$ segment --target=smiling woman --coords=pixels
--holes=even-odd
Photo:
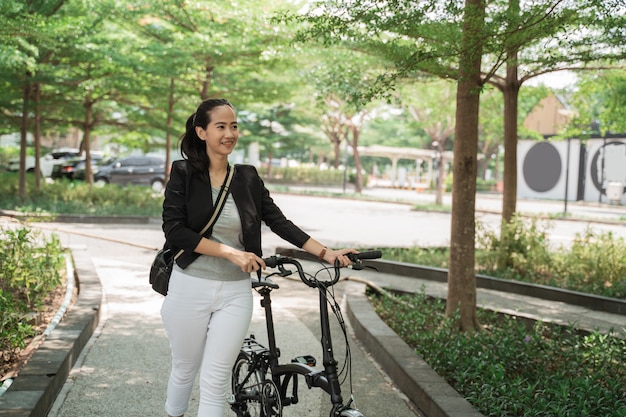
[[[221,417],[224,411],[226,395],[232,369],[249,326],[252,312],[252,297],[250,275],[266,268],[261,249],[261,225],[262,221],[282,239],[329,263],[344,266],[352,263],[345,255],[355,249],[333,250],[316,241],[287,218],[273,201],[254,165],[230,165],[228,158],[237,144],[239,133],[236,113],[229,101],[222,99],[208,99],[188,119],[181,140],[181,150],[184,160],[174,162],[165,193],[162,218],[167,247],[181,254],[175,260],[161,314],[172,352],[172,363],[165,407],[169,416],[182,416],[187,410],[196,375],[200,375],[201,394],[197,417]],[[232,182],[227,184],[223,179],[232,174]],[[212,226],[205,229],[210,218]]]

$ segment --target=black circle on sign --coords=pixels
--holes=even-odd
[[[602,160],[604,153],[620,152],[618,153],[622,155],[626,155],[626,149],[623,152],[620,148],[626,148],[626,142],[616,141],[612,141],[602,145],[595,153],[592,159],[590,170],[590,175],[594,186],[602,195],[606,195],[606,189],[604,184],[602,184],[601,178],[602,174],[601,173],[602,169],[607,169],[603,166],[604,162]],[[624,157],[622,160],[617,162],[618,166],[623,167],[623,163]],[[624,186],[623,192],[626,193],[626,186]],[[612,159],[610,162],[614,162]]]
[[[562,164],[560,155],[557,149],[549,142],[539,142],[531,147],[523,161],[523,174],[526,184],[533,190],[539,192],[544,192],[553,188],[557,183],[561,174]]]

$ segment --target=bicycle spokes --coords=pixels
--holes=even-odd
[[[267,379],[262,382],[261,391],[261,399],[264,417],[282,417],[282,407],[280,395],[278,389],[273,381],[269,379]]]
[[[232,395],[230,401],[231,407],[238,417],[263,417],[261,402],[261,379],[258,371],[253,367],[249,358],[241,354],[237,360],[233,369],[232,380]]]

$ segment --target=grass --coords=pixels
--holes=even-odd
[[[422,293],[408,296],[371,298],[371,302],[381,318],[439,374],[456,390],[484,415],[497,417],[520,416],[586,416],[611,417],[626,416],[626,339],[598,333],[584,334],[567,327],[538,322],[530,324],[513,316],[500,315],[486,310],[478,310],[478,316],[485,329],[472,335],[458,332],[455,325],[456,318],[445,318],[445,301],[428,297]]]

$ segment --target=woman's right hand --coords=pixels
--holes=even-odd
[[[231,262],[239,266],[243,272],[250,273],[256,272],[260,269],[265,269],[266,265],[262,258],[251,252],[246,252],[237,250],[232,253],[228,258]]]

